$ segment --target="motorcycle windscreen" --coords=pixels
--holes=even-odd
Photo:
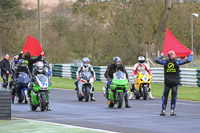
[[[126,78],[125,73],[121,71],[116,71],[118,72],[114,73],[114,78],[116,78],[120,80],[125,80]]]
[[[87,80],[91,80],[89,79],[93,77],[92,76],[91,72],[86,71],[81,73],[81,78],[87,81]]]
[[[41,83],[46,83],[47,81],[48,85],[45,87],[48,87],[51,83],[49,79],[49,78],[42,74],[38,74],[37,77]],[[35,84],[39,86],[40,86],[38,82],[37,83],[37,79],[35,83]]]
[[[31,81],[31,78],[30,80],[29,75],[24,72],[20,72],[19,77],[18,75],[17,82],[20,83],[21,83],[25,84]]]

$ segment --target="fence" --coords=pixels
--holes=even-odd
[[[200,87],[200,69],[194,69],[180,68],[180,85],[187,86]],[[53,64],[53,76],[62,77],[71,79],[75,79],[76,77],[76,72],[78,68],[78,66],[66,64]],[[164,81],[164,69],[162,68],[151,68],[152,76],[153,74],[152,83],[163,83]],[[96,74],[96,77],[97,81],[101,81],[105,82],[106,80],[104,76],[104,74],[106,70],[107,67],[105,66],[93,66],[94,70]],[[126,67],[126,68],[130,81],[133,79],[132,73],[133,67]]]

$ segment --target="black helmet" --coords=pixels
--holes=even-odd
[[[122,62],[120,57],[113,57],[113,61],[116,66],[119,67],[122,65]]]
[[[20,59],[19,62],[19,66],[24,67],[26,63],[27,62],[23,59]]]
[[[142,64],[143,63],[145,62],[145,58],[143,56],[139,56],[138,58],[138,62]]]

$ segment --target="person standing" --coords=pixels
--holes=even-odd
[[[33,68],[33,64],[37,62],[37,61],[41,61],[42,55],[44,55],[44,52],[40,52],[42,53],[35,59],[30,58],[32,57],[30,53],[31,52],[25,52],[24,54],[24,58],[22,57],[23,51],[21,51],[21,53],[19,55],[19,60],[22,59],[24,59],[26,61],[26,65],[27,65],[32,75]]]
[[[184,64],[189,63],[192,61],[192,57],[194,53],[192,51],[191,54],[186,58],[188,59],[178,60],[176,59],[176,55],[174,51],[169,51],[168,54],[168,59],[162,59],[163,57],[163,53],[160,54],[162,55],[155,59],[155,62],[164,66],[164,89],[162,99],[162,109],[160,115],[161,116],[165,116],[166,114],[166,110],[168,98],[168,96],[170,89],[172,89],[171,93],[172,97],[171,100],[171,109],[170,114],[171,116],[175,116],[175,109],[176,105],[177,95],[179,80],[179,66]]]
[[[9,74],[11,74],[10,66],[9,55],[10,54],[6,54],[4,58],[1,62],[1,76],[3,79],[3,88],[7,89],[8,81]]]

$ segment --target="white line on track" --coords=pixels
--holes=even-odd
[[[14,119],[21,120],[28,120],[32,121],[45,123],[50,124],[59,125],[60,126],[64,126],[70,128],[79,128],[83,129],[96,131],[110,133],[117,133],[119,132],[115,132],[101,129],[90,128],[78,126],[63,124],[51,122],[41,121],[39,120],[27,119],[15,117],[11,117]]]

